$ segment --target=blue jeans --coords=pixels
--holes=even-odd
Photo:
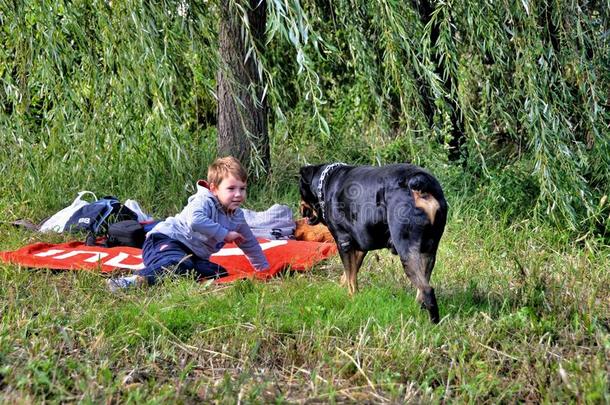
[[[143,247],[143,262],[146,267],[143,269],[135,272],[135,274],[145,277],[149,285],[156,283],[160,277],[168,271],[172,271],[175,275],[193,275],[198,279],[205,279],[218,278],[227,275],[227,271],[223,267],[213,263],[206,258],[201,258],[197,256],[184,244],[161,233],[153,233],[146,238]]]

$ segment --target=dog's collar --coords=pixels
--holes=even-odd
[[[334,163],[326,166],[322,172],[318,181],[317,190],[317,195],[319,203],[319,207],[323,218],[325,221],[325,215],[324,208],[325,204],[324,199],[324,185],[326,178],[330,173],[334,169],[340,166],[345,166],[345,164],[338,162],[339,163]]]

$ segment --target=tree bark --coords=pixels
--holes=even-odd
[[[220,64],[218,74],[218,152],[220,156],[231,155],[239,159],[249,171],[261,177],[270,171],[270,156],[267,117],[267,100],[263,95],[264,83],[258,72],[257,63],[254,59],[254,52],[249,53],[246,47],[254,43],[261,54],[263,53],[266,18],[266,0],[246,0],[243,5],[247,12],[249,31],[253,41],[245,41],[243,33],[246,28],[242,24],[242,19],[237,10],[230,7],[231,0],[220,0],[221,17],[219,31],[219,44]]]

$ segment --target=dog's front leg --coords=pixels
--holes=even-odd
[[[347,273],[344,267],[344,271],[341,276],[340,281],[340,286],[342,287],[346,287],[347,283]]]
[[[346,250],[340,249],[340,255],[344,268],[344,274],[342,275],[340,284],[343,285],[347,284],[348,291],[350,295],[354,295],[358,290],[357,275],[366,254],[366,252],[353,249]]]

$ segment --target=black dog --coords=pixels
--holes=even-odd
[[[399,255],[406,274],[418,290],[417,299],[429,312],[432,322],[437,323],[440,319],[435,294],[429,283],[435,261],[437,249],[446,224],[447,206],[441,186],[433,176],[420,167],[408,164],[394,164],[381,167],[363,166],[352,166],[336,163],[302,167],[300,173],[301,214],[313,225],[321,222],[327,225],[337,244],[344,268],[342,283],[347,283],[349,293],[353,294],[358,290],[357,274],[367,251],[386,248]]]

